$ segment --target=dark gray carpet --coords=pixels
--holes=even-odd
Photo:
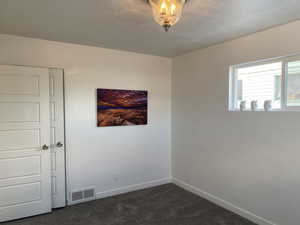
[[[255,225],[255,224],[241,217],[218,206],[193,194],[184,190],[173,184],[167,184],[161,186],[111,197],[90,202],[68,207],[54,211],[50,214],[38,216],[1,224],[4,225]]]

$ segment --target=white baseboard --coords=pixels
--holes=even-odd
[[[112,196],[139,190],[157,186],[169,183],[173,183],[186,190],[191,192],[220,206],[241,216],[259,225],[280,225],[263,218],[256,215],[231,203],[211,194],[193,186],[179,179],[175,178],[171,179],[172,178],[165,178],[163,179],[155,180],[147,182],[137,184],[123,187],[111,190],[96,193],[96,199],[99,199]]]
[[[111,190],[96,193],[96,199],[99,199],[116,195],[130,192],[143,189],[157,186],[173,182],[171,178],[165,178],[163,179],[155,180],[143,183],[127,186]]]
[[[239,215],[257,224],[262,225],[279,225],[275,223],[263,218],[256,215],[255,214],[243,209],[238,207],[231,203],[213,195],[191,185],[179,179],[175,178],[173,178],[173,183],[184,189],[189,191],[197,195],[214,203],[222,207]]]

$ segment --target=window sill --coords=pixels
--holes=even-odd
[[[241,111],[238,109],[230,109],[227,111],[232,112],[238,112],[242,113],[247,112],[245,113],[249,112],[253,113],[258,112],[268,113],[277,112],[300,112],[300,108],[296,108],[298,109],[274,109],[269,111],[261,110],[254,110],[256,111],[248,110]]]

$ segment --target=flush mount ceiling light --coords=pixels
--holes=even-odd
[[[178,22],[182,15],[183,5],[189,0],[145,0],[151,5],[152,9],[154,18],[156,22],[162,26],[165,30],[167,32],[171,26],[172,26]]]

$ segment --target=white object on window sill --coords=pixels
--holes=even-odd
[[[246,107],[246,101],[241,101],[240,104],[240,111],[245,111]]]
[[[272,109],[272,101],[270,100],[266,100],[264,103],[264,110],[267,111],[271,111]]]
[[[258,106],[258,105],[256,100],[252,100],[254,101],[251,101],[251,109],[252,111],[256,111]]]

